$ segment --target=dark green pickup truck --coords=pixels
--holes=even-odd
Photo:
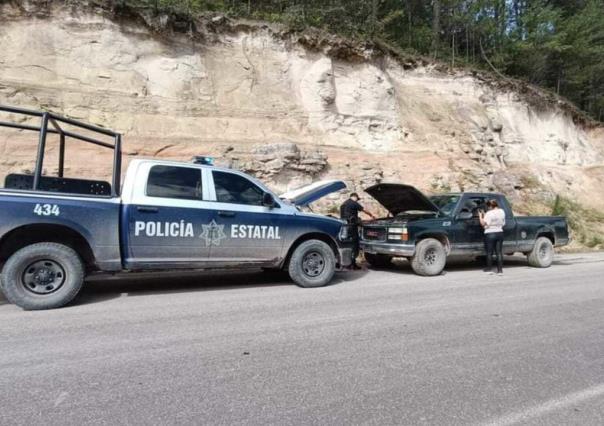
[[[549,267],[553,261],[554,247],[566,245],[569,241],[568,227],[565,217],[515,217],[505,196],[495,193],[453,193],[427,197],[415,188],[409,185],[382,183],[366,189],[368,193],[388,210],[389,216],[362,225],[360,243],[368,263],[378,267],[386,267],[395,256],[409,259],[413,270],[420,275],[430,276],[440,274],[450,256],[473,258],[485,255],[483,230],[478,217],[479,210],[486,210],[485,204],[488,199],[495,199],[506,214],[503,250],[505,254],[523,253],[527,255],[529,264],[536,267]]]

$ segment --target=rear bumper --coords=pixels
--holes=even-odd
[[[360,247],[364,252],[372,254],[380,254],[403,257],[410,257],[414,255],[415,251],[415,245],[413,244],[382,243],[362,241],[360,243]]]

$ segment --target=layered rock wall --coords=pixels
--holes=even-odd
[[[192,155],[216,155],[219,163],[244,169],[265,180],[280,192],[320,178],[345,178],[356,191],[377,181],[404,181],[427,191],[470,190],[501,190],[520,202],[529,198],[549,199],[561,193],[593,207],[604,208],[601,182],[604,175],[604,131],[577,125],[566,111],[555,104],[536,109],[521,94],[495,87],[467,71],[445,71],[431,64],[406,65],[392,57],[357,49],[357,55],[335,54],[329,44],[310,46],[286,31],[260,24],[231,25],[221,17],[209,22],[216,27],[211,33],[157,33],[153,26],[138,19],[118,19],[106,11],[26,2],[0,4],[0,103],[33,108],[46,108],[71,117],[109,127],[124,134],[126,159],[142,156],[188,160]],[[22,132],[0,131],[1,173],[31,169],[35,141]],[[83,147],[69,153],[67,175],[105,176],[111,155]],[[52,160],[56,157],[56,145],[49,146],[47,172],[53,172]]]

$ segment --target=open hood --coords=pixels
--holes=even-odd
[[[322,180],[303,187],[289,191],[281,195],[280,198],[288,201],[297,206],[305,206],[325,196],[340,190],[346,188],[346,184],[340,180]]]
[[[438,207],[433,203],[422,193],[414,187],[402,184],[381,183],[365,189],[366,192],[383,206],[394,216],[407,211],[420,211],[439,212]]]

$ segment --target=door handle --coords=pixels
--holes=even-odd
[[[218,211],[218,216],[223,217],[235,217],[235,212],[229,211]]]
[[[137,206],[137,211],[145,213],[155,213],[159,212],[159,209],[157,207],[141,206]]]

